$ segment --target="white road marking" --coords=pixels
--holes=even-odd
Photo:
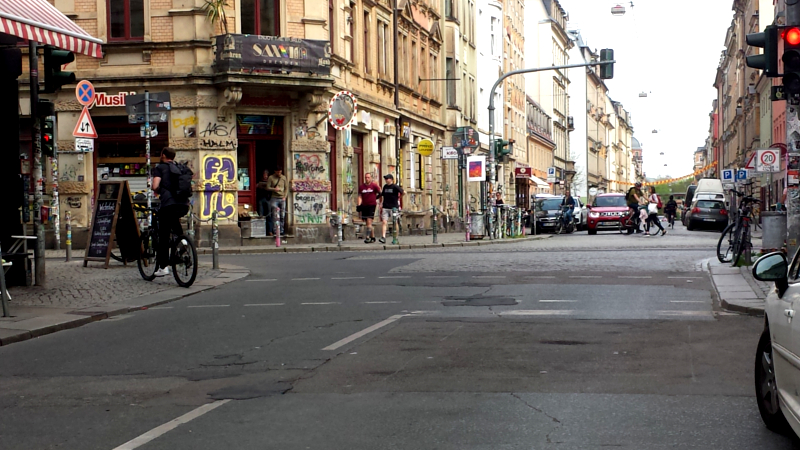
[[[192,306],[188,306],[188,308],[215,308],[228,307],[231,305],[190,305]]]
[[[705,277],[694,277],[689,276],[685,277],[668,277],[668,279],[702,279]]]
[[[286,304],[284,303],[265,303],[261,304],[247,304],[243,305],[246,307],[263,306],[282,306]]]
[[[551,303],[570,302],[577,302],[577,300],[539,300],[539,302],[546,303]]]
[[[309,302],[305,303],[301,303],[301,305],[327,305],[340,304],[340,302]]]
[[[292,281],[305,281],[316,280],[320,280],[320,278],[293,278]]]
[[[248,279],[244,281],[251,282],[266,282],[277,281],[277,279]]]
[[[330,351],[335,350],[357,339],[396,321],[405,316],[406,315],[394,315],[389,318],[371,326],[361,331],[351,335],[326,347],[321,350],[325,351]]]
[[[333,277],[332,280],[346,280],[359,279],[363,279],[366,277]]]
[[[366,304],[393,304],[402,303],[399,301],[374,301],[370,302],[363,302]]]
[[[439,278],[458,278],[458,276],[426,276],[426,278],[434,278],[432,279]]]
[[[408,278],[412,278],[409,276],[383,276],[381,277],[377,277],[380,279],[397,279]]]
[[[711,311],[657,311],[658,315],[679,316],[698,316],[711,315]]]
[[[618,276],[618,278],[627,279],[650,279],[653,277],[651,276]]]
[[[674,300],[670,302],[673,303],[707,303],[704,301],[688,301]]]
[[[183,424],[187,423],[231,401],[227,399],[217,401],[203,405],[171,421],[157,427],[115,448],[114,450],[132,450],[148,443]]]
[[[552,315],[569,315],[573,313],[573,310],[514,310],[510,311],[506,311],[497,314],[501,316],[508,315],[522,316],[529,315],[533,316]]]

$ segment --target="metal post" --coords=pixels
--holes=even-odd
[[[343,239],[343,215],[341,210],[340,209],[336,216],[337,232],[337,246],[341,247]]]
[[[399,245],[398,236],[398,209],[396,208],[392,208],[392,238],[393,236],[392,245]]]
[[[469,242],[470,240],[471,218],[469,206],[467,205],[465,208],[466,215],[465,220],[465,227],[466,231],[465,236],[465,242]]]
[[[57,153],[56,153],[51,160],[51,168],[53,181],[52,188],[51,213],[53,215],[55,246],[56,251],[61,249],[60,226],[60,209],[58,187],[58,162]],[[57,144],[54,144],[55,151],[57,152]]]
[[[215,271],[219,269],[219,250],[218,239],[219,235],[218,226],[218,214],[215,209],[212,213],[211,221],[212,231],[212,267]]]
[[[437,233],[438,235],[438,223],[437,210],[435,206],[433,206],[433,210],[432,219],[433,220],[432,225],[433,240],[433,244],[438,244]]]
[[[151,209],[152,205],[152,198],[153,194],[152,189],[151,158],[151,144],[150,139],[151,135],[150,130],[150,100],[149,91],[145,90],[144,96],[145,106],[145,127],[146,149],[147,186],[146,199],[148,213],[147,218],[148,227],[152,227],[152,213]]]
[[[275,241],[276,247],[281,247],[281,231],[280,208],[276,206],[273,212],[273,231],[275,235]]]
[[[6,269],[0,263],[0,302],[2,306],[3,317],[9,317],[9,314],[7,301],[9,300],[7,297],[8,293],[4,274]],[[2,250],[0,248],[0,254],[2,254]]]
[[[30,105],[32,124],[31,138],[32,137],[33,156],[34,204],[34,228],[37,241],[34,251],[35,268],[34,281],[36,286],[43,286],[46,280],[45,259],[45,232],[42,220],[43,196],[43,177],[40,118],[38,117],[39,85],[38,71],[39,63],[37,43],[31,39],[29,43],[30,91]]]
[[[66,225],[66,241],[65,245],[66,249],[66,260],[67,262],[71,261],[72,251],[72,240],[71,217],[71,212],[67,210],[65,215]]]

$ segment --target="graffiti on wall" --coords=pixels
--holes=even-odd
[[[316,152],[310,153],[305,152],[301,153],[294,153],[293,157],[294,167],[294,178],[292,181],[292,187],[294,192],[327,192],[331,190],[331,185],[329,169],[329,154],[321,152]]]
[[[221,124],[214,122],[208,122],[206,126],[199,132],[201,148],[210,148],[233,149],[237,148],[238,144],[236,137],[236,125]]]
[[[236,178],[236,165],[233,157],[226,155],[208,155],[203,158],[202,173],[203,198],[201,212],[201,219],[207,219],[211,217],[213,211],[217,211],[218,218],[232,218],[235,212],[235,196],[233,192],[228,192],[228,186],[234,185],[233,190],[235,190]]]
[[[322,224],[326,222],[327,211],[329,207],[329,193],[321,193],[299,192],[294,194],[294,216],[297,224]]]

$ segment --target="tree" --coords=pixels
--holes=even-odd
[[[227,23],[227,16],[224,8],[226,4],[227,0],[204,0],[205,2],[201,9],[206,15],[207,20],[213,25],[220,24],[225,34],[229,34]]]

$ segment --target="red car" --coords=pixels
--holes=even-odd
[[[600,194],[596,196],[591,206],[588,207],[587,227],[589,235],[595,235],[600,230],[618,230],[620,219],[629,212],[624,194],[618,193],[609,193],[605,194]]]

